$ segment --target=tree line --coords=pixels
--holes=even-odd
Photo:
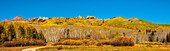
[[[6,41],[19,40],[23,39],[21,40],[26,39],[38,39],[45,40],[44,35],[42,33],[42,31],[41,31],[38,33],[34,26],[29,25],[29,23],[24,22],[20,21],[16,21],[14,22],[10,22],[6,23],[2,22],[0,24],[0,44],[4,43]]]

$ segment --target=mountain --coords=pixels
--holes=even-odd
[[[0,22],[4,22],[17,21],[21,21],[34,22],[41,22],[47,20],[45,19],[50,19],[47,17],[37,17],[33,18],[25,19],[19,16],[14,17],[13,19],[9,20],[3,20]]]
[[[2,22],[6,22],[4,23],[9,22],[10,22],[10,20],[5,19],[5,20],[0,21]]]
[[[19,16],[17,16],[10,21],[25,21],[27,20]]]

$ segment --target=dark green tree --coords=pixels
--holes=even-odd
[[[9,29],[7,33],[8,35],[8,40],[11,40],[15,38],[16,36],[14,35],[16,35],[14,27],[12,24],[9,24]]]
[[[166,35],[168,36],[166,38],[168,43],[169,41],[170,43],[170,33]]]
[[[0,34],[4,32],[4,28],[0,23]]]
[[[23,27],[21,25],[19,28],[20,34],[22,38],[25,38],[25,31]]]
[[[38,34],[39,35],[39,39],[44,40],[45,40],[44,36],[41,30]]]
[[[153,30],[151,34],[150,33],[149,41],[153,42],[154,40],[154,36],[155,34]]]

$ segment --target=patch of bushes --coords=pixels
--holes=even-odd
[[[90,41],[89,44],[92,45],[94,45],[98,43],[95,41]]]
[[[90,41],[86,39],[85,39],[81,41],[85,44],[86,44]]]
[[[99,42],[95,45],[98,46],[103,46],[103,44]]]
[[[104,45],[110,45],[111,44],[109,40],[105,40],[107,41],[99,41]]]
[[[64,49],[62,48],[64,47],[60,46],[56,48],[59,50]]]
[[[32,39],[30,40],[26,39],[24,40],[19,40],[7,41],[3,43],[3,46],[6,47],[11,47],[24,46],[42,46],[40,45],[45,46],[46,44],[44,40]]]
[[[90,39],[86,39],[79,41],[81,40],[66,40],[62,42],[56,42],[51,45],[82,45],[83,44],[87,46],[92,45],[100,46],[104,45],[108,45],[119,46],[134,46],[134,38],[130,37],[116,37],[116,38],[109,40],[102,41],[98,40]]]
[[[56,42],[51,44],[55,46],[56,45],[63,45],[63,43],[61,42]]]
[[[152,45],[146,45],[146,47],[152,47]]]
[[[157,42],[142,42],[138,44],[150,45],[163,45],[165,43]]]
[[[134,38],[130,37],[117,37],[115,38],[111,40],[110,39],[110,44],[114,46],[134,46]]]
[[[165,45],[170,45],[170,43],[165,43]]]
[[[116,38],[109,40],[104,41],[100,41],[103,45],[107,45],[120,46],[134,46],[135,42],[134,44],[134,38],[130,37],[116,37]]]
[[[55,24],[60,24],[64,22],[62,22],[55,22]]]
[[[87,45],[96,45],[98,42],[96,40],[92,39],[86,39],[82,40],[83,43]]]
[[[82,45],[84,43],[78,40],[65,40],[63,43],[63,45]]]

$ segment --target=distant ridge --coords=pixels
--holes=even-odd
[[[6,20],[2,20],[1,22],[10,22],[10,20],[4,19]]]
[[[35,22],[41,22],[47,19],[50,19],[47,17],[37,17],[26,19],[25,19],[20,16],[17,16],[13,18],[14,19],[8,20],[7,19],[0,21],[0,22],[4,22],[17,21],[22,21]]]
[[[8,20],[7,19],[0,21],[1,22],[6,22],[17,21],[21,21],[34,22],[42,22],[46,20],[50,19],[52,18],[44,17],[37,17],[25,19],[20,16],[17,16],[13,18],[14,19]],[[123,17],[119,16],[115,17],[109,19],[116,20],[127,21],[140,23],[138,22],[142,23],[153,24],[156,24],[151,22],[150,22],[136,18],[131,18],[127,19]],[[99,19],[94,16],[87,16],[85,17],[79,16],[73,19]],[[169,27],[169,24],[168,25]]]
[[[25,21],[27,20],[19,16],[17,16],[10,21]]]

